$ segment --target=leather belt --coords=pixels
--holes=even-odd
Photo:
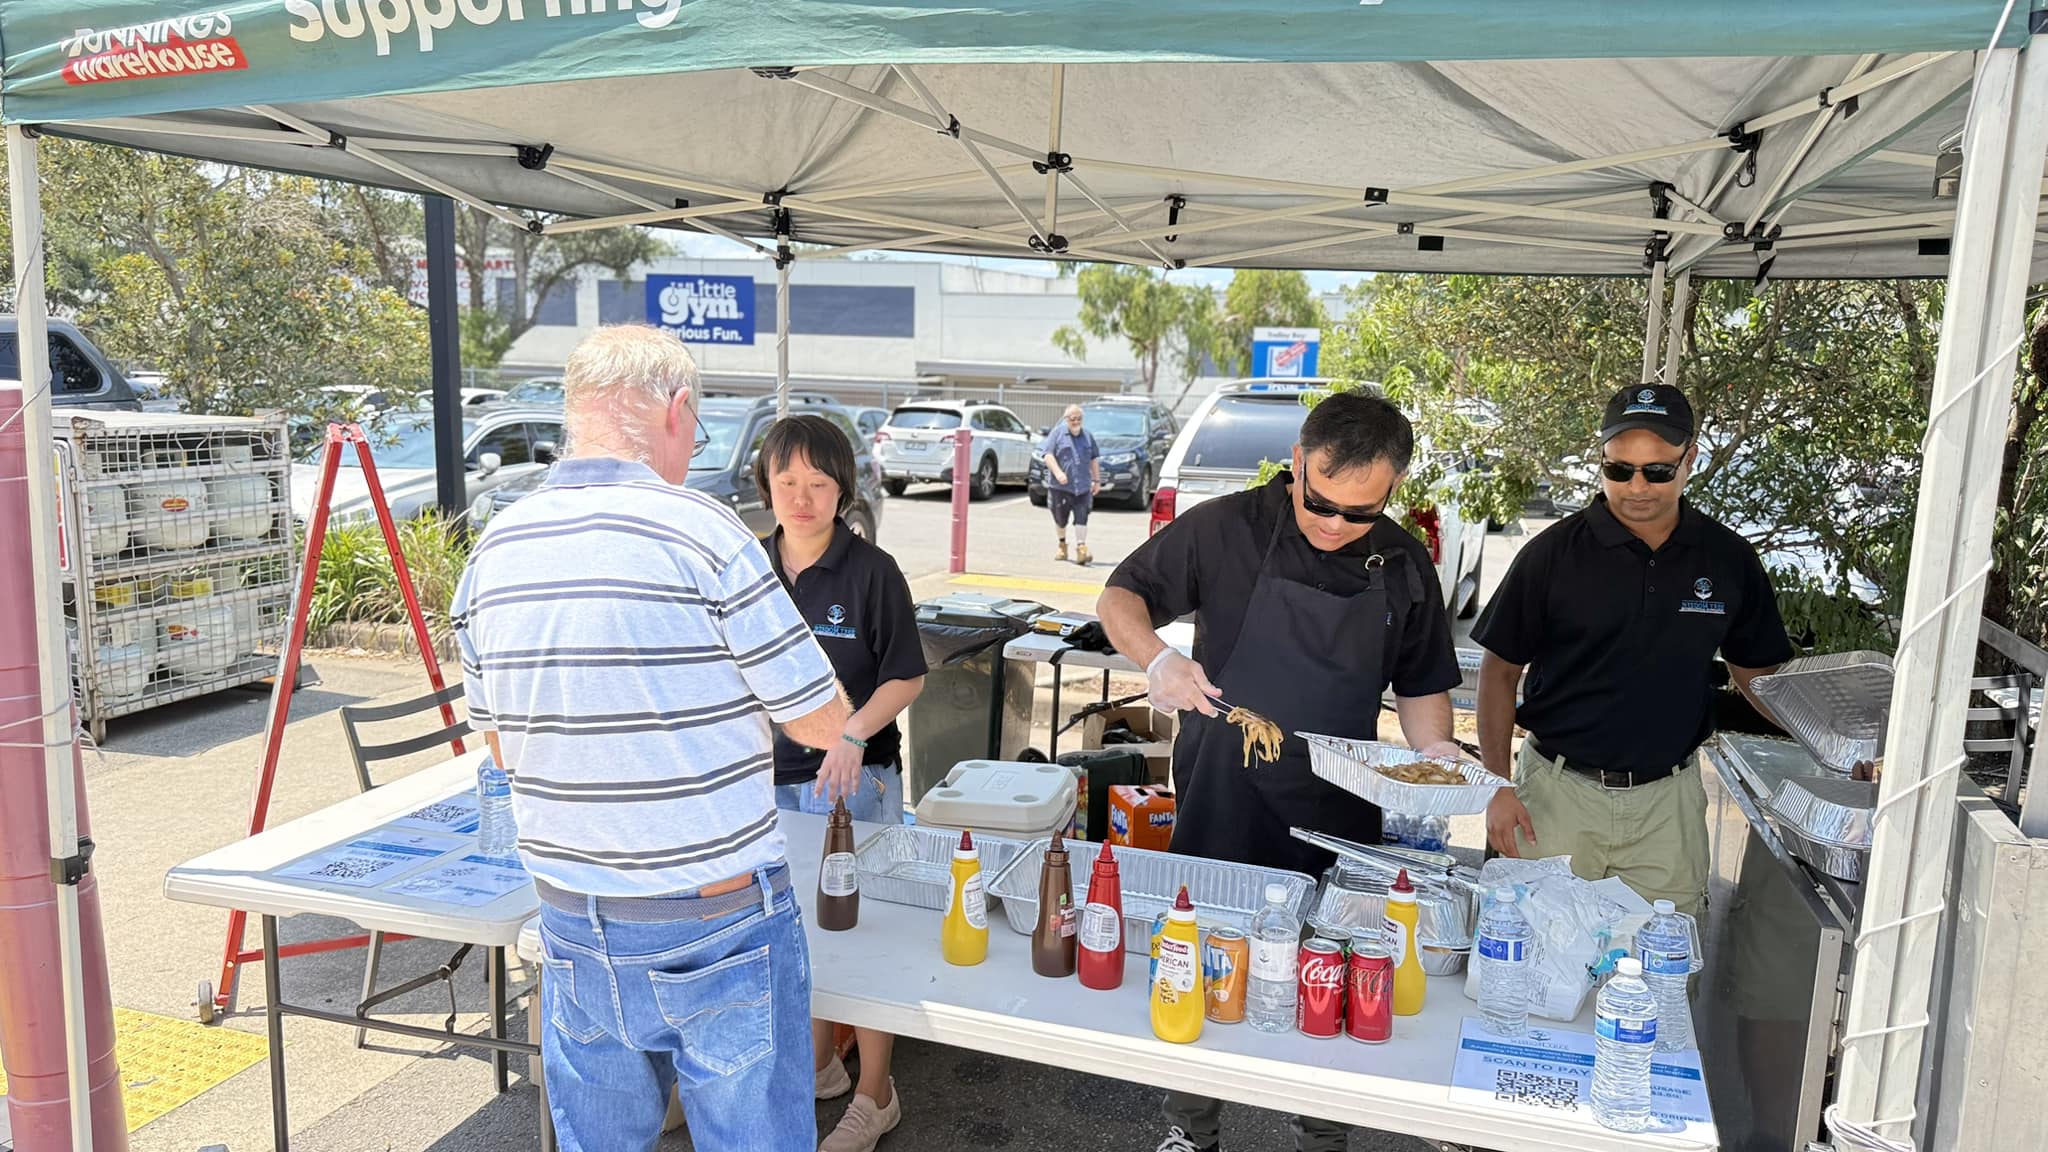
[[[1626,770],[1605,769],[1584,765],[1550,754],[1533,735],[1526,738],[1535,755],[1565,770],[1581,776],[1608,790],[1623,790],[1647,785],[1670,777],[1683,769],[1683,764],[1646,769]]]
[[[716,918],[764,904],[759,883],[753,882],[731,891],[712,896],[685,894],[650,897],[595,897],[597,914],[604,919],[645,923],[665,923]],[[592,897],[566,891],[535,877],[534,885],[540,901],[566,913],[585,916],[589,911]],[[787,866],[778,864],[768,871],[769,886],[777,897],[788,889],[790,884]]]

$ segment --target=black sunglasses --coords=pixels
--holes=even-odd
[[[1639,471],[1648,483],[1656,485],[1670,484],[1676,479],[1684,461],[1651,463],[1642,465],[1634,465],[1604,459],[1601,464],[1601,472],[1606,479],[1617,484],[1628,484]]]
[[[1344,509],[1326,502],[1315,495],[1304,480],[1302,484],[1302,501],[1304,509],[1310,514],[1319,518],[1340,518],[1347,523],[1355,525],[1365,525],[1373,523],[1384,511],[1384,503],[1377,509],[1370,511],[1356,511]]]

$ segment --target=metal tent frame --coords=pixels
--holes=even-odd
[[[1885,773],[1833,1131],[1849,1147],[1896,1148],[1912,1127],[1978,609],[1989,564],[1996,469],[2028,280],[2048,263],[2039,206],[2048,131],[2048,40],[2038,16],[2007,2],[1981,53],[1958,50],[1946,34],[1903,46],[1855,39],[1833,22],[1796,56],[1747,72],[1738,92],[1714,87],[1741,59],[1591,60],[1326,63],[1289,37],[1266,63],[1054,49],[1037,39],[1001,53],[906,51],[900,59],[689,71],[685,63],[527,85],[485,67],[401,94],[323,95],[304,105],[198,96],[160,102],[109,96],[110,112],[7,119],[28,434],[48,435],[37,135],[58,134],[444,195],[527,231],[553,235],[627,224],[678,226],[736,239],[778,263],[778,389],[786,393],[788,280],[793,240],[825,244],[830,255],[885,248],[1189,268],[1255,266],[1649,275],[1643,375],[1677,381],[1683,313],[1695,277],[1948,275]],[[1449,144],[1497,147],[1481,162],[1351,123],[1342,99],[1311,108],[1327,135],[1389,143],[1390,155],[1319,161],[1307,174],[1419,168],[1402,180],[1298,179],[1271,174],[1277,141],[1316,90],[1393,92],[1460,133]],[[49,475],[30,468],[46,712],[53,853],[76,854]],[[613,131],[596,118],[629,89],[660,103],[717,95],[789,131],[754,137],[767,161],[737,149],[689,149],[672,171],[658,123]],[[1961,197],[1929,208],[1929,183],[1960,123]],[[1231,123],[1250,129],[1232,139],[1260,161],[1235,168],[1200,160]],[[66,1001],[74,1084],[85,1083],[76,966]],[[587,148],[512,130],[526,121],[588,130]],[[57,98],[41,73],[9,81],[8,100],[29,89],[31,112]],[[10,72],[56,59],[53,45],[24,51],[10,38]],[[1690,100],[1651,129],[1634,123],[1636,106]],[[82,1093],[73,1092],[74,1147],[91,1147]],[[676,20],[677,6],[648,3],[633,19]],[[78,948],[75,897],[63,922],[68,956]],[[1045,148],[1016,140],[1024,122],[1044,128]],[[1707,42],[1693,12],[1667,17]],[[1612,131],[1572,136],[1581,121]]]

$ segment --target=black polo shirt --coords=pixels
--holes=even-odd
[[[1193,654],[1213,683],[1233,651],[1269,541],[1273,541],[1273,572],[1280,577],[1338,595],[1353,596],[1365,591],[1371,577],[1363,560],[1377,552],[1388,556],[1389,602],[1399,617],[1391,622],[1394,642],[1384,664],[1396,694],[1414,698],[1446,691],[1462,682],[1448,621],[1426,545],[1392,520],[1382,515],[1365,537],[1333,552],[1315,548],[1299,530],[1290,493],[1291,473],[1284,471],[1266,485],[1201,503],[1144,543],[1118,566],[1107,583],[1137,593],[1148,605],[1155,628],[1190,613],[1197,613]]]
[[[841,520],[825,553],[791,582],[782,569],[780,528],[764,542],[771,563],[830,662],[855,711],[864,707],[880,683],[924,676],[926,668],[909,587],[894,559],[879,547],[853,534]],[[797,743],[777,730],[774,746],[774,781],[779,785],[804,783],[815,779],[825,752]],[[870,737],[862,762],[872,765],[896,764],[900,755],[900,731],[894,721]]]
[[[1716,651],[1731,665],[1752,668],[1776,666],[1793,655],[1768,576],[1749,542],[1682,500],[1679,523],[1666,543],[1654,552],[1611,513],[1603,499],[1542,531],[1523,548],[1474,629],[1474,639],[1503,660],[1528,667],[1517,722],[1536,737],[1544,752],[1593,768],[1633,770],[1678,765],[1714,731],[1711,668]]]

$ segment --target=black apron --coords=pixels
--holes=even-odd
[[[1344,597],[1283,578],[1272,570],[1273,550],[1290,523],[1291,501],[1262,553],[1259,573],[1230,657],[1214,680],[1226,701],[1269,717],[1286,733],[1278,761],[1244,763],[1241,727],[1185,709],[1172,767],[1178,809],[1171,841],[1172,852],[1317,875],[1334,860],[1332,854],[1290,837],[1288,827],[1298,826],[1372,845],[1380,842],[1381,809],[1313,775],[1300,730],[1357,739],[1376,739],[1381,697],[1391,678],[1389,653],[1398,651],[1401,615],[1412,598],[1389,596],[1389,579],[1416,598],[1414,569],[1404,548],[1346,561],[1366,564],[1371,574],[1367,589]],[[1382,520],[1373,531],[1402,529]]]

